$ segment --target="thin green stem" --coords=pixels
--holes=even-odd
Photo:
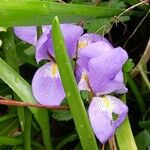
[[[143,79],[149,90],[150,90],[150,84],[149,79],[148,79],[146,74],[145,73],[141,64],[139,64],[138,67],[141,75]]]

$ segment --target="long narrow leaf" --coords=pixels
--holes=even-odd
[[[123,9],[112,8],[106,7],[98,7],[94,6],[82,5],[59,3],[52,2],[46,1],[32,1],[34,0],[28,1],[16,1],[8,0],[0,3],[0,15],[1,13],[0,22],[0,26],[6,26],[27,25],[38,25],[49,24],[56,15],[59,17],[61,22],[77,22],[89,19],[101,17],[112,17],[120,14],[123,10]]]
[[[86,111],[84,106],[79,92],[77,86],[72,69],[70,61],[67,54],[66,49],[62,35],[60,28],[58,17],[55,17],[52,24],[52,32],[53,44],[54,46],[56,59],[61,77],[68,102],[75,124],[81,143],[82,146],[84,150],[97,150],[97,147],[95,138],[90,125]],[[59,40],[59,45],[58,43]]]
[[[24,150],[30,150],[31,148],[31,127],[32,117],[32,113],[27,109],[25,109],[25,124],[24,139]]]
[[[4,61],[0,58],[0,78],[10,86],[16,93],[21,99],[22,100],[26,102],[36,103],[36,101],[33,96],[32,94],[31,87],[20,75],[16,72]],[[43,140],[46,147],[46,150],[51,150],[52,148],[50,137],[49,124],[48,114],[47,110],[44,109],[30,108],[31,111],[34,115],[40,126],[42,130]]]
[[[137,148],[133,135],[130,124],[128,117],[126,119],[121,126],[117,129],[116,133],[116,137],[118,144],[120,150],[126,150],[130,149],[133,150],[137,150]],[[121,99],[125,102],[126,102],[126,95],[123,95]]]
[[[116,136],[117,140],[120,150],[125,150],[129,149],[133,150],[137,150],[137,148],[132,132],[128,117],[127,117],[123,124],[117,129]]]
[[[19,66],[17,60],[16,46],[15,45],[13,32],[11,28],[6,30],[8,31],[6,32],[4,32],[2,37],[3,41],[3,47],[6,59],[6,61],[18,74],[19,72]],[[25,118],[24,117],[25,113],[24,115],[24,108],[18,107],[17,110],[20,123],[22,129],[24,132],[24,122]],[[15,99],[18,99],[18,97],[15,93],[13,94]]]

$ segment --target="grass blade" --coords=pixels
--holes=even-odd
[[[20,2],[9,0],[5,1],[0,3],[0,15],[1,13],[0,21],[0,26],[4,26],[29,25],[39,25],[48,24],[52,21],[55,16],[59,17],[61,22],[78,22],[89,19],[106,17],[111,17],[119,15],[119,14],[125,10],[121,9],[105,7],[100,7],[84,5],[71,4],[59,3],[47,1],[32,1],[34,0],[28,1],[24,1]]]
[[[27,102],[36,103],[36,101],[32,94],[31,86],[15,71],[4,61],[0,58],[0,78],[14,90],[20,98],[22,100],[25,102]],[[43,139],[46,149],[46,150],[50,150],[52,149],[52,145],[50,137],[49,124],[49,122],[48,113],[46,109],[30,108],[29,108],[35,117],[38,122],[40,126],[42,131]]]
[[[52,32],[53,44],[54,46],[56,59],[61,77],[68,102],[75,124],[81,143],[82,146],[84,150],[97,150],[97,146],[95,138],[90,125],[86,111],[84,106],[79,92],[77,86],[72,69],[70,61],[67,54],[64,42],[60,28],[58,17],[55,17],[52,24]],[[58,43],[59,40],[59,45]]]
[[[13,32],[11,28],[6,30],[8,31],[6,32],[4,32],[2,37],[3,39],[3,46],[6,59],[6,61],[18,74],[19,72],[19,68],[17,60],[16,46],[15,45]],[[24,113],[24,109],[25,108],[17,107],[18,116],[22,130],[24,131],[24,121],[25,120]],[[18,97],[14,92],[13,94],[15,99],[18,99]]]
[[[128,116],[123,123],[119,127],[116,132],[116,137],[118,144],[120,150],[129,150],[129,149],[133,150],[137,150],[137,148],[133,135],[129,121]],[[125,103],[126,99],[126,95],[123,95],[122,98],[122,99]]]
[[[30,109],[29,111],[26,107],[25,112],[25,123],[24,138],[24,150],[31,150],[31,129],[32,115],[30,111]]]

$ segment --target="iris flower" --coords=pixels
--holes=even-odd
[[[122,67],[128,58],[128,56],[124,49],[120,47],[115,48],[111,45],[107,39],[98,35],[94,34],[86,34],[81,36],[79,40],[79,44],[77,66],[76,74],[78,83],[79,90],[86,90],[93,93],[95,95],[91,101],[88,111],[89,116],[91,124],[95,134],[100,141],[104,143],[115,133],[115,129],[123,122],[127,114],[128,110],[127,106],[123,102],[117,98],[113,96],[106,95],[114,92],[122,94],[127,92],[127,88],[125,86],[123,82],[123,78]],[[113,115],[117,116],[117,120],[113,118]]]
[[[127,106],[123,102],[114,96],[106,95],[112,93],[126,93],[127,89],[123,83],[123,79],[122,66],[127,61],[128,56],[124,49],[120,47],[114,48],[107,39],[103,37],[96,34],[90,33],[82,35],[84,30],[79,26],[68,24],[62,24],[61,29],[65,42],[68,53],[70,59],[77,56],[77,60],[75,69],[77,82],[79,90],[86,90],[94,94],[94,96],[91,101],[88,111],[89,117],[94,133],[101,143],[105,143],[115,132],[115,130],[124,120],[127,114],[128,110]],[[57,65],[55,59],[52,41],[51,30],[51,26],[43,26],[43,33],[41,37],[37,41],[36,32],[36,27],[24,27],[23,31],[21,26],[21,28],[15,28],[15,32],[18,37],[29,43],[34,45],[36,48],[36,59],[37,63],[44,59],[50,61],[38,69],[33,78],[32,85],[33,94],[39,103],[46,105],[60,105],[65,96]],[[24,35],[24,30],[26,32]],[[61,50],[60,53],[61,56]]]
[[[36,48],[36,59],[37,63],[44,59],[50,61],[38,69],[33,78],[32,83],[32,88],[33,94],[37,101],[41,104],[46,105],[50,105],[59,106],[65,97],[65,93],[63,88],[58,69],[55,59],[52,41],[51,30],[51,26],[45,26],[41,29],[43,29],[43,33],[39,39],[37,41],[36,32],[36,27],[32,26],[34,27],[18,27],[14,28],[15,34],[20,38],[29,43],[34,45]],[[83,34],[83,29],[79,26],[71,24],[61,24],[61,29],[64,39],[68,53],[69,57],[72,58],[76,56],[76,52],[78,40],[81,35]],[[61,52],[60,50],[60,54],[61,56]],[[58,43],[59,45],[59,40]]]

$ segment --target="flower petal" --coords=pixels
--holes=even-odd
[[[97,35],[99,34],[89,33],[85,33],[87,34],[83,34],[79,39],[78,46],[79,50],[81,48],[83,48],[88,45],[96,42],[101,41],[105,42],[111,46],[113,49],[113,47],[107,39],[103,36]]]
[[[121,71],[123,65],[127,59],[128,58],[127,54],[123,49],[117,48],[116,49],[108,51],[104,54],[98,57],[90,59],[89,64],[89,79],[90,85],[95,93],[104,94],[108,94],[115,91],[116,90],[120,88],[123,84],[123,82],[117,82],[115,79],[116,75]]]
[[[75,57],[76,55],[77,43],[79,39],[79,37],[83,34],[83,30],[81,26],[79,26],[71,24],[61,24],[60,26],[63,36],[65,42],[69,57],[72,58],[70,57]],[[49,49],[50,54],[54,55],[54,53],[53,49]],[[59,45],[59,40],[58,43]],[[52,42],[50,43],[52,44]],[[50,46],[52,47],[54,46]]]
[[[111,101],[113,108],[113,112],[116,114],[118,114],[118,118],[114,123],[114,125],[116,128],[123,122],[127,115],[128,111],[128,107],[119,99],[113,96],[107,95],[106,97]]]
[[[90,88],[88,84],[88,78],[87,71],[86,70],[82,72],[82,74],[80,82],[78,84],[78,88],[79,90],[83,90],[90,91]]]
[[[119,99],[112,96],[107,96],[103,97],[94,97],[91,103],[90,104],[88,111],[89,116],[91,124],[92,127],[95,134],[100,141],[101,143],[105,143],[115,132],[115,128],[117,128],[124,120],[127,115],[128,109],[126,105],[121,101]],[[114,120],[113,117],[113,113],[118,114],[118,116],[117,120]]]
[[[24,41],[33,45],[36,45],[37,39],[37,31],[36,26],[19,26],[21,27],[17,26],[19,27],[14,27],[14,31],[17,37]]]
[[[87,46],[79,50],[78,55],[79,59],[81,57],[86,57],[90,59],[90,58],[97,57],[106,53],[110,51],[111,49],[112,51],[112,47],[107,43],[102,41],[100,41],[90,44]]]
[[[49,27],[44,28],[44,32],[41,36],[37,42],[36,47],[36,60],[38,64],[41,60],[46,59],[46,61],[49,57],[49,54],[48,49],[50,45],[49,39],[50,37],[49,33],[50,35],[51,26]]]
[[[105,111],[104,106],[105,108],[103,101],[104,100],[100,97],[94,97],[90,104],[88,111],[89,117],[91,124],[91,125],[96,136],[98,138],[101,143],[105,143],[108,139],[112,137],[115,131],[115,128],[112,123],[112,119],[111,116],[108,111]]]
[[[35,26],[16,26],[18,27],[14,27],[14,32],[16,36],[22,40],[35,46],[37,42],[37,27]],[[43,33],[45,33],[43,32],[49,28],[49,25],[44,25],[46,26],[42,26]]]
[[[56,64],[52,62],[48,63],[45,64],[45,65],[38,69],[33,78],[32,83],[32,88],[33,94],[37,101],[41,104],[46,105],[50,105],[59,106],[65,97],[65,93],[62,84],[59,74],[58,69]]]
[[[114,79],[114,81],[119,82],[117,83],[122,83],[122,85],[120,85],[120,87],[113,92],[120,94],[127,93],[128,90],[125,86],[123,82],[123,73],[121,69],[121,71],[117,73]]]
[[[77,43],[79,38],[82,34],[83,33],[83,29],[79,26],[70,24],[62,24],[60,25],[63,36],[65,41],[66,47],[68,51],[68,53],[70,57],[74,57],[76,54]],[[37,62],[41,61],[43,59],[49,59],[49,55],[52,55],[50,56],[54,57],[54,52],[52,39],[51,32],[51,26],[47,27],[46,28],[44,34],[40,37],[37,43],[36,50],[36,58]],[[59,45],[59,40],[58,43]]]
[[[101,41],[99,42],[93,43],[79,50],[78,55],[77,66],[76,70],[77,82],[79,82],[81,77],[82,73],[84,70],[89,71],[89,60],[92,58],[100,56],[98,55],[103,55],[112,49],[111,48],[106,42]]]

